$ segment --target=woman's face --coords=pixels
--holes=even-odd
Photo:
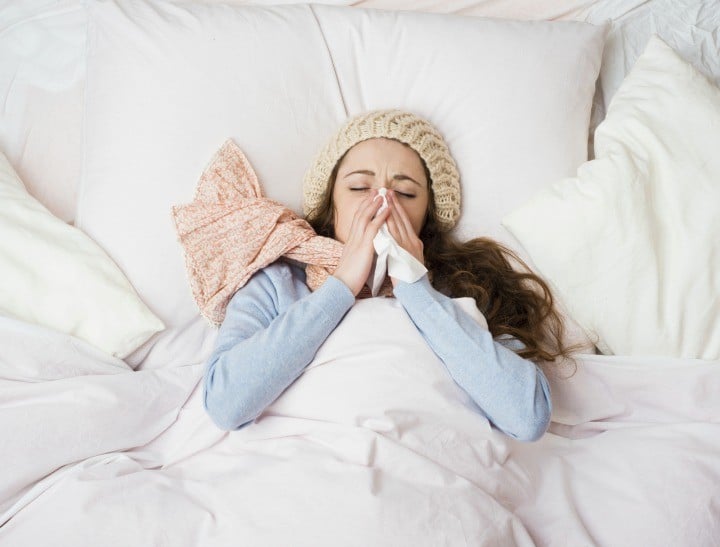
[[[333,189],[333,202],[335,210],[335,220],[334,227],[336,239],[343,243],[347,242],[354,215],[360,203],[372,188],[386,188],[393,191],[397,201],[405,210],[417,236],[422,229],[429,201],[428,183],[421,158],[412,148],[396,140],[385,138],[372,138],[354,145],[345,155],[339,166]]]

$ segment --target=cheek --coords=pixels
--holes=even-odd
[[[358,206],[358,203],[351,199],[343,199],[343,197],[339,197],[335,202],[334,228],[335,234],[335,239],[343,243],[347,241],[354,216]]]
[[[415,203],[405,207],[412,225],[417,236],[422,229],[428,205],[428,201],[426,197],[425,199],[421,199],[411,200]]]
[[[348,227],[344,224],[343,220],[336,215],[335,220],[334,227],[335,239],[342,243],[346,243],[348,238]]]

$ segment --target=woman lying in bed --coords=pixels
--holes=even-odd
[[[562,343],[564,328],[548,286],[509,249],[492,240],[483,237],[460,244],[450,234],[460,213],[459,175],[449,149],[436,128],[414,114],[397,110],[373,111],[348,120],[318,156],[304,178],[305,217],[319,235],[334,238],[345,245],[338,267],[316,291],[310,291],[302,264],[281,259],[258,271],[230,300],[204,375],[204,405],[216,426],[233,431],[250,423],[301,375],[318,350],[358,298],[373,297],[367,284],[372,276],[376,254],[373,241],[384,223],[396,243],[428,271],[411,283],[387,276],[379,291],[380,297],[395,297],[457,384],[469,394],[493,425],[514,439],[534,442],[546,432],[552,409],[550,389],[544,373],[532,360],[552,361],[573,351]],[[488,323],[489,331],[457,306],[451,298],[472,297]],[[509,257],[525,267],[526,273],[513,270]]]

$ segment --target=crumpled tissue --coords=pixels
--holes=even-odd
[[[398,244],[388,230],[387,223],[383,223],[373,241],[376,254],[374,265],[369,277],[368,282],[372,296],[377,296],[387,274],[399,280],[411,283],[417,281],[428,271],[426,267]],[[377,214],[383,211],[388,207],[386,194],[387,188],[380,188],[378,195],[384,202]]]

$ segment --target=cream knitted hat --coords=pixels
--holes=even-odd
[[[395,139],[411,146],[425,162],[430,175],[436,213],[440,230],[447,231],[454,227],[460,214],[460,192],[459,175],[456,164],[442,136],[428,121],[412,113],[396,109],[386,109],[367,112],[349,119],[317,156],[305,175],[303,183],[304,202],[303,209],[305,216],[313,211],[321,202],[333,170],[338,161],[351,147],[360,142],[372,138],[382,137]]]

